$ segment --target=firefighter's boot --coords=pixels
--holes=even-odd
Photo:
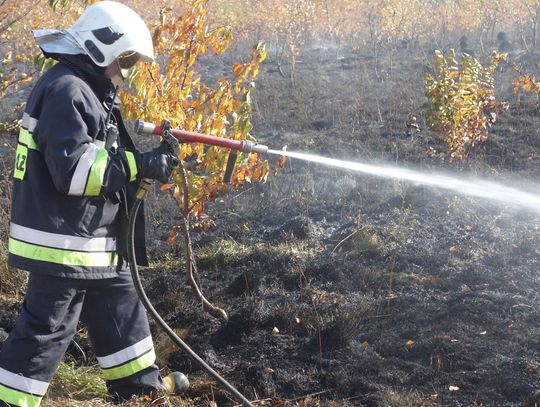
[[[163,378],[165,390],[168,394],[174,394],[178,395],[186,392],[190,385],[189,381],[186,375],[180,372],[173,372]]]

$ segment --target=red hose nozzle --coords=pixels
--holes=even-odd
[[[248,140],[235,140],[198,133],[175,129],[171,129],[169,133],[181,143],[191,142],[194,143],[199,143],[227,148],[238,151],[249,153],[265,153],[269,150],[267,146],[259,144],[254,144]],[[139,120],[135,121],[135,132],[138,134],[145,134],[162,135],[163,130],[161,126]]]

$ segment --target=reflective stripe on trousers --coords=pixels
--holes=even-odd
[[[24,407],[38,407],[47,390],[49,383],[27,378],[21,375],[15,374],[7,370],[0,368],[0,399],[13,405]]]
[[[0,400],[21,407],[38,407],[67,347],[76,331],[79,318],[85,323],[95,353],[102,367],[109,392],[127,398],[134,394],[146,394],[161,388],[162,382],[155,361],[155,356],[146,314],[136,294],[129,271],[121,271],[116,278],[96,280],[68,279],[31,273],[23,308],[16,324],[0,351]]]

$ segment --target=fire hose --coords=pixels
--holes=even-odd
[[[180,347],[229,392],[236,397],[244,407],[253,407],[252,403],[221,376],[198,355],[175,333],[159,314],[150,301],[144,290],[137,265],[134,240],[135,222],[140,207],[153,182],[147,179],[142,179],[136,194],[136,198],[129,215],[127,243],[128,247],[128,259],[135,288],[140,299],[148,312],[176,345]],[[165,123],[160,126],[138,120],[135,125],[135,129],[138,134],[150,134],[162,136],[166,142],[172,143],[171,137],[175,139],[177,143],[200,143],[231,149],[224,176],[225,182],[229,182],[233,171],[237,156],[235,151],[246,152],[265,153],[268,149],[265,145],[254,144],[248,140],[234,140],[202,134],[173,129]]]

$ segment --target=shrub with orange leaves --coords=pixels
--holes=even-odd
[[[508,108],[508,103],[497,101],[494,91],[494,73],[499,63],[505,59],[506,54],[493,53],[490,66],[485,67],[473,56],[466,54],[458,61],[455,52],[451,51],[447,57],[439,51],[435,51],[435,58],[436,65],[434,74],[427,75],[425,82],[425,93],[428,100],[426,106],[426,121],[434,131],[443,133],[446,146],[450,154],[451,160],[455,159],[466,160],[488,137],[488,130],[502,112]]]
[[[211,26],[208,15],[208,5],[206,0],[187,0],[185,10],[177,16],[170,8],[162,9],[160,21],[154,32],[154,44],[158,61],[137,67],[130,76],[130,82],[134,88],[132,92],[126,92],[122,95],[124,115],[128,118],[145,120],[156,124],[168,119],[173,127],[236,140],[254,140],[250,133],[252,131],[250,94],[259,71],[259,66],[266,56],[265,44],[258,43],[244,62],[233,64],[229,76],[219,78],[212,86],[203,81],[199,72],[198,59],[210,51],[217,55],[223,53],[232,41],[232,32],[225,26]],[[178,233],[182,233],[185,242],[187,279],[203,308],[212,315],[227,320],[227,313],[209,302],[204,296],[194,277],[197,269],[191,242],[189,218],[191,214],[201,217],[204,213],[205,203],[225,194],[230,187],[222,181],[229,154],[221,148],[194,143],[181,145],[179,156],[182,161],[171,185],[166,185],[161,189],[170,189],[177,202],[183,219],[181,223],[172,229],[167,240],[174,243]],[[264,181],[268,175],[268,163],[260,159],[259,154],[239,153],[235,166],[231,186],[237,189],[247,182]]]
[[[259,64],[267,57],[264,43],[257,43],[244,62],[232,65],[230,74],[211,85],[201,80],[199,58],[208,54],[222,54],[232,42],[233,38],[230,28],[210,23],[208,1],[198,0],[184,0],[176,2],[174,8],[161,9],[159,23],[148,14],[156,12],[138,0],[126,1],[154,27],[154,44],[158,62],[142,65],[132,72],[130,79],[133,88],[122,95],[124,115],[128,118],[139,118],[159,124],[165,118],[169,119],[174,127],[239,140],[248,139],[252,142],[251,105],[250,94],[259,71]],[[6,0],[0,8],[0,35],[3,39],[4,57],[0,64],[0,98],[8,92],[14,92],[18,86],[30,83],[35,75],[51,64],[43,58],[32,37],[32,28],[58,28],[69,26],[93,0],[49,0],[33,6],[27,1]],[[182,208],[199,215],[203,212],[205,202],[211,201],[224,194],[230,187],[222,182],[223,172],[228,156],[227,151],[198,144],[187,144],[182,146],[180,159],[197,157],[201,162],[196,172],[188,172],[189,202],[178,202]],[[240,153],[232,179],[231,187],[238,188],[247,182],[265,181],[268,175],[268,164],[257,155]],[[173,186],[176,198],[183,194],[181,184],[178,178]]]
[[[0,65],[0,99],[4,97],[9,91],[14,91],[20,86],[32,81],[31,75],[18,69],[16,63],[23,62],[26,58],[26,54],[22,54],[18,53],[15,45],[15,39],[17,38],[19,25],[25,17],[25,12],[30,10],[19,6],[15,0],[5,0],[0,6],[0,50],[3,55]]]
[[[140,119],[159,124],[164,118],[171,122],[172,127],[231,139],[256,141],[252,136],[250,93],[259,71],[259,65],[266,57],[265,45],[258,42],[244,62],[233,64],[229,76],[220,78],[212,85],[204,83],[199,72],[198,59],[207,53],[222,54],[233,40],[231,31],[225,26],[211,26],[208,16],[208,6],[205,0],[188,0],[183,14],[177,15],[169,8],[162,10],[160,22],[154,33],[155,51],[158,56],[156,62],[143,64],[131,73],[130,81],[134,89],[122,95],[124,113],[127,118]],[[227,192],[229,186],[222,181],[229,152],[219,148],[197,144],[182,144],[179,158],[184,161],[198,162],[197,171],[187,172],[188,201],[182,199],[185,193],[180,174],[176,175],[174,184],[165,187],[172,188],[181,210],[198,215],[203,213],[205,203],[213,200]],[[239,153],[231,185],[236,189],[248,182],[266,181],[268,174],[268,163],[255,154]]]
[[[513,93],[516,94],[522,91],[527,94],[540,94],[540,83],[534,74],[523,73],[521,69],[515,63],[512,67],[513,71],[514,71],[519,75],[517,79],[513,80]],[[536,64],[536,68],[540,71],[540,62]]]
[[[0,3],[0,52],[3,56],[0,65],[0,100],[16,92],[22,87],[31,84],[36,76],[52,65],[53,61],[44,58],[33,38],[32,30],[40,28],[56,28],[63,27],[72,22],[79,16],[85,6],[94,0],[50,0],[46,2],[38,1],[5,0]]]

